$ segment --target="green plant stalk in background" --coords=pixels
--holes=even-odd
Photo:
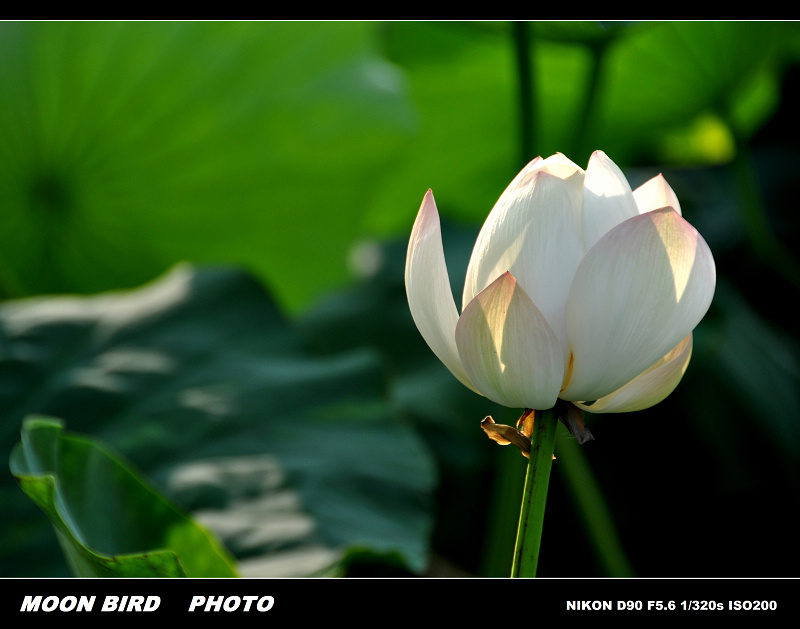
[[[570,494],[578,521],[580,522],[597,563],[601,568],[603,575],[611,577],[635,577],[636,573],[626,554],[603,490],[594,473],[583,448],[572,436],[563,424],[558,427],[559,451],[557,460],[560,474],[562,475],[565,487]]]
[[[532,577],[536,575],[542,532],[547,493],[552,465],[555,437],[558,419],[554,408],[544,411],[537,411],[531,436],[530,456],[524,488],[512,568],[512,577]]]
[[[524,21],[512,22],[514,47],[518,85],[520,132],[519,136],[520,164],[522,166],[535,157],[534,139],[536,135],[534,127],[536,118],[534,111],[535,104],[533,97],[534,88],[532,55],[531,48],[533,46],[529,23]]]

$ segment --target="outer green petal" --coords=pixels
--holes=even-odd
[[[512,408],[549,409],[555,404],[563,380],[564,368],[563,354],[555,333],[542,314],[510,273],[506,272],[472,300],[464,310],[456,328],[456,340],[461,360],[471,380],[482,394],[491,400]]]
[[[579,402],[574,403],[585,410],[595,413],[619,413],[636,411],[648,408],[662,401],[676,388],[687,368],[692,352],[692,335],[690,334],[671,351],[650,368],[613,393],[598,400],[594,404],[586,405]]]
[[[405,272],[405,280],[408,302],[413,319],[422,336],[439,359],[466,386],[475,390],[460,361],[454,337],[458,316],[449,281],[442,244],[440,220],[432,193],[429,189],[424,198],[413,228],[408,247]]]
[[[479,234],[467,271],[462,308],[466,308],[472,299],[505,271],[510,271],[553,328],[561,341],[564,357],[569,358],[564,317],[564,308],[573,276],[583,255],[580,233],[580,206],[584,171],[562,155],[558,154],[543,160],[533,160],[511,183],[497,202]]]
[[[601,151],[595,151],[591,156],[586,172],[583,195],[583,241],[584,251],[588,251],[597,241],[614,227],[639,213],[629,183],[618,166]]]
[[[615,391],[663,357],[691,332],[706,312],[712,300],[715,284],[715,268],[710,249],[697,231],[671,208],[664,208],[636,216],[615,227],[588,252],[577,271],[567,304],[567,328],[574,361],[571,376],[561,398],[574,401],[597,400]]]

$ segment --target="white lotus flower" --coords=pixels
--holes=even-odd
[[[416,325],[435,354],[463,384],[495,402],[512,408],[549,409],[560,399],[592,412],[623,412],[644,409],[661,401],[677,386],[691,357],[692,331],[709,308],[715,288],[715,265],[708,245],[682,215],[676,195],[660,174],[633,192],[619,168],[601,151],[594,152],[585,171],[561,154],[531,161],[504,191],[482,227],[468,265],[460,317],[453,298],[443,252],[439,217],[431,190],[425,195],[409,241],[405,277],[409,306]]]

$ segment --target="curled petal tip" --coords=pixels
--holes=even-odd
[[[429,188],[423,198],[413,230],[415,233],[424,230],[428,229],[434,224],[439,229],[439,216],[432,190]]]
[[[406,291],[411,314],[421,334],[436,355],[463,384],[474,389],[464,371],[459,359],[454,337],[455,328],[459,316],[452,296],[442,243],[439,215],[430,189],[425,196],[414,224],[408,246],[405,271]]]

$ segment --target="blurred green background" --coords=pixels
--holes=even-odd
[[[432,187],[443,219],[445,251],[456,296],[480,225],[504,188],[528,160],[560,151],[582,166],[600,148],[625,170],[633,188],[661,171],[676,190],[685,216],[710,243],[719,282],[711,310],[695,332],[695,351],[684,381],[665,403],[628,415],[586,416],[596,440],[579,447],[565,431],[558,435],[539,568],[539,576],[745,577],[796,576],[795,512],[800,506],[800,332],[793,304],[800,290],[794,179],[800,153],[800,25],[788,22],[2,22],[0,36],[0,446],[13,463],[0,479],[0,577],[90,574],[107,557],[171,548],[180,556],[200,553],[184,517],[212,532],[228,549],[221,562],[244,576],[508,576],[526,459],[486,439],[478,424],[485,415],[512,424],[519,410],[500,408],[462,387],[434,357],[414,327],[405,301],[403,268],[408,235],[425,191]],[[46,422],[22,424],[34,415],[59,418],[70,436]],[[189,575],[214,575],[217,557]]]

